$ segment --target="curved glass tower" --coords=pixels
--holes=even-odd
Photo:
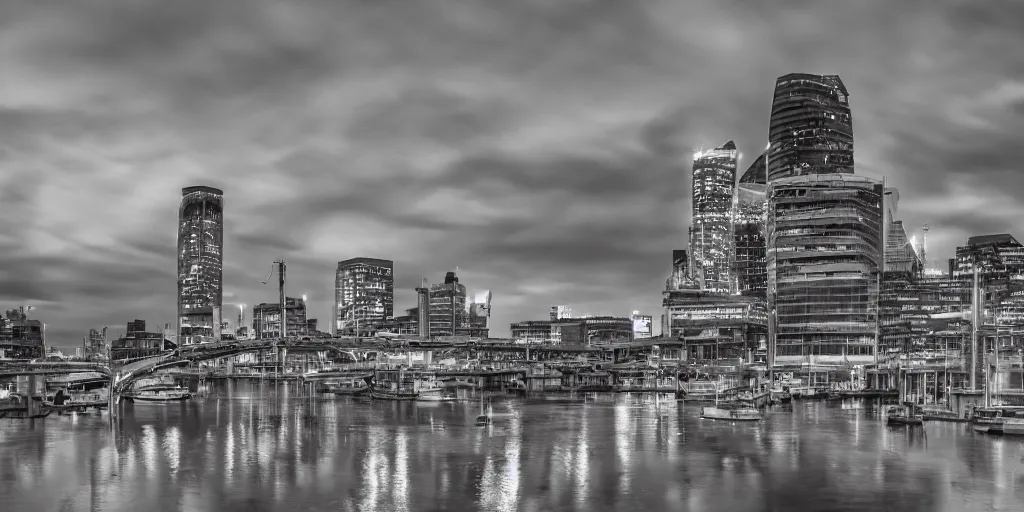
[[[194,343],[211,340],[215,337],[215,326],[219,319],[223,296],[222,281],[223,249],[223,191],[206,185],[182,188],[182,198],[179,209],[177,282],[178,296],[179,343]]]
[[[854,172],[852,122],[848,91],[838,75],[818,75],[794,73],[777,78],[770,119],[767,167],[767,181],[783,178],[811,174],[850,174]]]

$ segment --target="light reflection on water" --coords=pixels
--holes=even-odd
[[[361,510],[416,511],[455,510],[605,511],[704,510],[1020,510],[1024,504],[1024,441],[976,435],[962,424],[929,423],[923,431],[887,428],[878,416],[881,409],[869,402],[809,402],[770,411],[762,424],[736,424],[697,419],[698,409],[666,400],[622,395],[585,405],[531,404],[515,401],[493,401],[496,422],[486,427],[473,426],[479,402],[424,404],[329,398],[314,402],[285,385],[235,383],[217,385],[208,400],[165,406],[125,406],[123,418],[112,428],[105,416],[51,417],[41,421],[0,421],[0,500],[5,511],[84,510],[122,511],[235,510]]]

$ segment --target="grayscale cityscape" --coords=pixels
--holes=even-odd
[[[280,2],[252,0],[39,3],[14,0],[0,4],[0,331],[0,502],[4,511],[266,510],[501,511],[875,511],[1024,510],[1024,245],[1016,239],[1024,209],[1017,148],[1024,148],[1024,4],[1011,1],[892,3],[565,1]]]

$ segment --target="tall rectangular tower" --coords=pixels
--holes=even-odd
[[[206,185],[182,188],[182,198],[179,209],[177,275],[178,301],[178,321],[179,343],[186,344],[213,340],[216,332],[214,318],[222,306],[223,288],[222,284],[224,208],[223,191]]]
[[[695,153],[692,176],[692,214],[691,245],[694,268],[690,271],[703,276],[703,286],[706,290],[727,292],[732,289],[732,276],[731,267],[733,234],[731,221],[733,196],[736,181],[737,151],[733,141],[729,141],[719,148]]]
[[[374,258],[358,257],[339,262],[336,270],[334,315],[335,321],[335,333],[340,334],[354,334],[357,328],[361,332],[376,332],[394,319],[394,265],[392,260]]]

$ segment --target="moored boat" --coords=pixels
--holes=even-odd
[[[737,406],[729,407],[720,405],[718,406],[712,406],[702,407],[700,413],[700,417],[704,419],[708,419],[734,421],[760,421],[763,417],[761,412],[754,408],[743,406]]]
[[[1001,416],[1001,410],[994,408],[977,408],[971,413],[970,418],[971,427],[975,432],[984,433],[989,433]]]
[[[344,378],[334,382],[327,383],[327,387],[328,391],[336,395],[351,396],[363,394],[369,391],[369,387],[366,383],[364,379],[358,378]]]
[[[923,426],[924,420],[923,416],[917,408],[911,404],[892,406],[887,414],[886,419],[887,424],[891,426]]]
[[[994,421],[988,433],[995,435],[1016,436],[1024,436],[1024,418],[1020,417],[1000,417]]]
[[[127,397],[135,402],[148,403],[164,403],[188,400],[194,396],[185,388],[179,386],[157,385],[142,388],[132,393]]]

